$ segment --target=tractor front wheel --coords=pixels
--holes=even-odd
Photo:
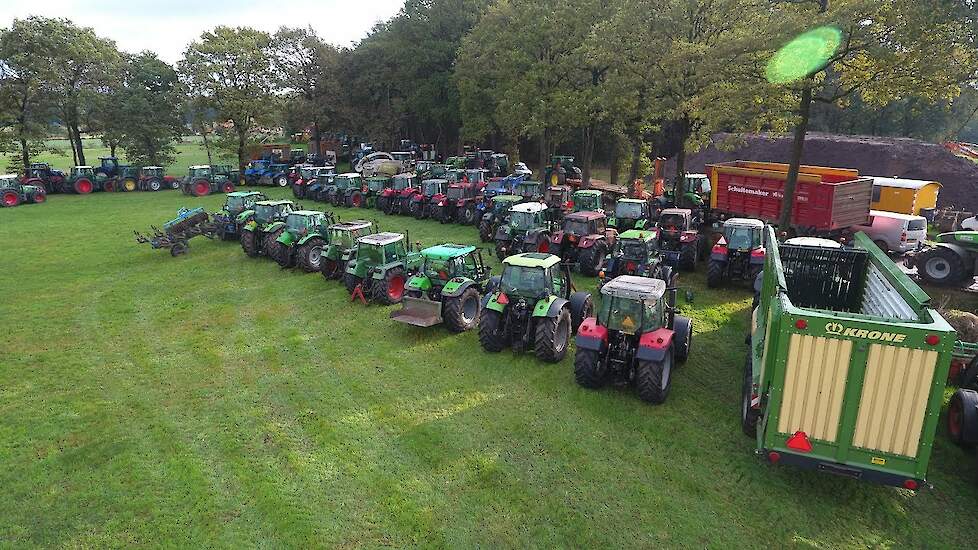
[[[120,186],[120,190],[127,192],[135,192],[138,188],[138,183],[135,179],[131,178],[126,178],[122,180]]]
[[[156,192],[162,189],[162,183],[159,179],[153,178],[146,182],[147,189],[151,191]]]
[[[655,404],[661,404],[666,400],[671,386],[671,377],[673,357],[671,348],[666,351],[665,357],[660,361],[638,361],[635,374],[635,379],[639,397],[644,401]]]
[[[343,273],[343,279],[344,285],[349,293],[352,294],[357,286],[361,284],[361,278],[355,275],[348,273]]]
[[[958,389],[953,395],[950,401],[947,418],[948,432],[951,439],[955,444],[968,449],[978,442],[978,392],[967,389]]]
[[[221,189],[223,193],[233,193],[235,188],[232,182],[228,181],[227,181],[222,184]]]
[[[29,197],[30,201],[31,202],[36,204],[45,202],[47,193],[42,188],[36,192],[36,193]]]
[[[202,197],[210,194],[210,188],[211,190],[210,181],[202,179],[193,182],[191,186],[193,195],[198,197]]]
[[[478,290],[473,287],[469,287],[460,296],[448,298],[444,298],[443,307],[443,318],[450,331],[457,333],[468,331],[474,327],[479,317],[480,309],[480,296]]]
[[[693,337],[692,326],[692,319],[681,315],[675,315],[673,323],[675,354],[676,361],[683,364],[687,359],[690,351]]]
[[[602,363],[599,351],[578,348],[576,352],[574,366],[576,383],[585,388],[596,389],[605,385],[607,377],[607,373]]]
[[[715,288],[721,285],[723,277],[723,262],[716,260],[710,260],[707,267],[707,284],[709,288]]]
[[[556,316],[552,317],[542,318],[537,321],[535,329],[534,348],[537,357],[547,362],[555,363],[560,361],[565,357],[572,330],[571,314],[567,308],[562,308]]]
[[[280,228],[269,234],[265,235],[263,241],[262,250],[265,255],[273,259],[285,268],[288,264],[288,254],[284,256],[285,264],[280,261],[281,249],[288,249],[284,244],[278,242],[277,240],[284,232],[284,228]]]
[[[17,192],[13,191],[5,191],[0,198],[2,198],[2,205],[5,207],[13,207],[19,205],[21,201],[20,196]]]
[[[288,178],[284,175],[279,175],[279,176],[275,178],[274,183],[279,187],[287,187],[289,184]]]
[[[580,269],[581,273],[587,276],[596,276],[604,266],[606,255],[605,244],[598,242],[593,244],[590,248],[584,250],[581,254],[579,260]]]
[[[321,266],[324,243],[323,239],[312,238],[299,248],[298,253],[298,264],[301,269],[306,272],[314,272],[319,271]]]
[[[966,267],[956,252],[948,248],[937,247],[927,250],[918,256],[916,263],[919,275],[926,281],[938,285],[957,285],[970,280],[967,276]]]
[[[420,200],[411,200],[408,206],[408,214],[417,219],[422,219],[422,206]]]
[[[305,198],[304,194],[305,188],[304,186],[296,183],[291,186],[292,188],[293,194],[296,199],[301,199]]]
[[[91,181],[85,178],[83,178],[74,182],[73,189],[76,194],[89,194],[94,190],[94,186]]]
[[[480,240],[483,242],[490,242],[492,239],[492,224],[484,220],[480,222],[479,229]]]
[[[505,335],[500,326],[501,320],[501,313],[487,308],[482,310],[479,319],[479,340],[482,347],[485,351],[494,353],[502,351],[506,344]]]
[[[393,268],[387,272],[385,278],[377,282],[373,285],[372,294],[374,300],[385,305],[390,305],[400,303],[403,297],[406,283],[406,278],[403,270],[399,268]]]
[[[323,277],[328,280],[337,279],[343,271],[340,268],[340,261],[326,257],[321,257],[320,262],[320,271]]]
[[[459,211],[458,219],[458,223],[465,225],[474,225],[476,220],[476,208],[471,205],[465,207]]]
[[[696,266],[697,258],[697,250],[695,244],[688,243],[688,244],[681,245],[678,266],[681,270],[690,271],[694,271]]]
[[[106,180],[103,184],[102,188],[103,192],[116,192],[115,180]]]

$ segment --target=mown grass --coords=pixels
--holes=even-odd
[[[556,366],[514,353],[485,354],[473,333],[453,335],[441,328],[422,330],[389,321],[390,308],[351,303],[339,284],[245,257],[236,243],[194,239],[190,254],[176,259],[133,242],[132,231],[165,221],[183,204],[219,208],[221,196],[196,199],[170,192],[50,196],[48,204],[0,210],[0,287],[6,290],[0,309],[0,513],[0,544],[7,546],[367,546],[708,547],[974,546],[973,512],[978,504],[975,460],[939,435],[929,476],[937,488],[919,494],[762,463],[738,429],[738,403],[749,295],[742,289],[706,291],[701,274],[682,277],[695,299],[684,307],[696,323],[692,357],[676,375],[668,403],[653,408],[627,388],[587,391],[574,384],[571,357]],[[426,246],[448,240],[477,243],[475,229],[370,214],[387,230],[407,231]],[[351,220],[364,212],[338,209],[340,217]]]
[[[198,164],[208,164],[207,155],[200,136],[184,136],[179,143],[175,144],[175,155],[174,162],[165,167],[167,174],[181,176],[186,175],[190,166]],[[32,159],[33,162],[47,162],[54,168],[68,172],[74,165],[70,145],[66,139],[52,139],[46,141],[46,146],[53,150],[39,155]],[[86,164],[93,166],[100,166],[99,157],[110,156],[110,150],[98,139],[83,139]],[[212,149],[213,158],[215,163],[226,163],[235,164],[235,161],[221,157],[217,151]],[[116,155],[125,163],[125,152],[120,148]],[[15,163],[14,169],[21,168]]]

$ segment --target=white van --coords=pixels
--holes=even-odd
[[[885,252],[904,253],[908,251],[915,250],[923,245],[927,235],[927,219],[921,216],[903,214],[877,210],[871,210],[869,225],[852,227],[853,231],[862,231],[868,236]]]

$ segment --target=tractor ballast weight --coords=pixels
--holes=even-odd
[[[265,240],[265,254],[273,259],[283,268],[299,266],[304,272],[320,272],[323,252],[328,245],[330,236],[329,227],[336,221],[331,213],[307,210],[293,210],[285,220],[272,223],[267,229],[268,236]]]
[[[573,286],[569,269],[558,256],[535,252],[510,256],[503,261],[503,272],[499,279],[492,278],[491,288],[484,298],[479,324],[479,339],[484,351],[499,352],[508,347],[520,351],[532,349],[539,359],[549,362],[559,362],[565,357],[570,340],[583,320],[592,315],[593,308],[590,293],[577,291]]]
[[[906,256],[904,262],[908,267],[915,267],[919,276],[928,283],[945,286],[970,286],[978,272],[978,231],[959,231],[939,234],[935,243],[927,245],[921,250]]]
[[[748,218],[730,218],[724,221],[722,228],[722,235],[712,248],[707,269],[707,285],[712,288],[718,287],[726,281],[732,279],[753,283],[759,272],[763,269],[765,254],[763,239],[764,221]]]
[[[402,309],[391,313],[390,317],[399,322],[421,327],[429,327],[444,322],[452,332],[460,333],[472,329],[478,321],[481,308],[481,299],[490,279],[490,269],[484,263],[479,248],[448,243],[421,250],[422,263],[419,271],[408,280]]]
[[[360,237],[374,233],[375,229],[372,223],[366,220],[353,220],[345,222],[338,222],[329,227],[330,236],[320,264],[320,271],[325,279],[340,279],[345,273],[347,264],[356,252],[357,241]]]
[[[404,295],[408,274],[419,267],[421,258],[419,253],[412,251],[405,235],[397,233],[381,232],[358,238],[355,254],[347,263],[344,279],[344,284],[353,296],[362,296],[364,300],[368,300],[387,305],[399,303]]]
[[[575,377],[578,384],[588,388],[600,388],[613,378],[635,386],[641,399],[654,404],[662,404],[669,394],[674,368],[687,360],[692,342],[692,320],[678,314],[676,308],[676,289],[667,287],[666,281],[622,274],[601,287],[601,303],[596,317],[589,317],[582,322],[576,337]]]
[[[215,227],[206,211],[201,207],[191,209],[185,208],[179,209],[176,217],[164,223],[162,229],[155,226],[151,226],[153,234],[149,236],[134,231],[137,243],[144,244],[150,244],[153,249],[168,249],[173,257],[189,252],[189,241],[196,236],[203,236],[210,239],[214,238],[216,234]]]

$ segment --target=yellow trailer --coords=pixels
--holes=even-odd
[[[881,210],[911,215],[921,215],[921,210],[936,209],[938,195],[942,185],[935,181],[880,177],[873,176],[872,210]]]

